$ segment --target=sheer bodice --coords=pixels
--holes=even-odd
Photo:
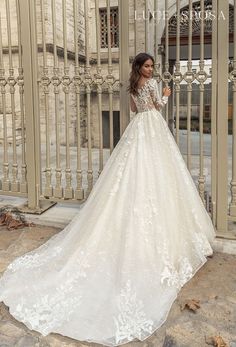
[[[155,109],[160,109],[167,103],[168,97],[164,96],[161,98],[159,93],[157,81],[153,78],[150,78],[145,82],[143,86],[139,88],[138,93],[139,94],[135,95],[131,94],[138,112],[143,112]]]

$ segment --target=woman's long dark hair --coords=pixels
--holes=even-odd
[[[141,74],[140,70],[143,64],[149,59],[151,59],[154,65],[154,59],[150,54],[146,53],[138,53],[140,54],[136,55],[133,61],[132,65],[132,69],[130,73],[129,81],[129,85],[127,89],[131,94],[136,95],[137,95],[138,87],[138,82],[141,76]]]

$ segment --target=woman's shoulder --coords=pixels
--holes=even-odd
[[[147,85],[150,91],[151,90],[156,89],[157,85],[157,83],[156,79],[152,77],[153,78],[149,78],[148,82],[147,80]]]
[[[130,93],[130,96],[131,94],[133,98],[138,97],[136,96],[142,92],[144,91],[142,90],[150,90],[148,89],[152,88],[156,86],[156,81],[155,79],[151,77],[151,78],[146,79],[146,81],[141,85],[137,88],[138,94],[136,94]]]
[[[150,77],[152,78],[145,79],[147,80],[140,86],[139,87],[138,89],[140,90],[144,88],[145,88],[145,87],[150,85],[151,86],[155,85],[156,82],[154,78]]]
[[[151,77],[147,79],[146,80],[144,84],[151,84],[155,83],[155,79],[152,77]]]
[[[152,78],[149,79],[149,83],[152,85],[155,85],[157,83],[156,79],[152,77]]]

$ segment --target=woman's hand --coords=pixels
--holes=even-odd
[[[163,90],[163,96],[167,96],[167,97],[171,95],[171,89],[169,87],[165,87]]]

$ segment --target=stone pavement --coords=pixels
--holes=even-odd
[[[209,337],[221,335],[228,347],[236,347],[236,256],[216,252],[214,255],[182,289],[172,307],[167,320],[161,328],[145,341],[132,342],[122,346],[133,347],[209,347]],[[45,337],[36,332],[30,330],[21,323],[16,320],[10,315],[6,306],[2,302],[0,305],[0,347],[83,347],[87,346],[96,347],[102,346],[97,344],[79,342],[72,339],[55,334],[51,334]],[[0,227],[0,272],[3,272],[7,265],[16,257],[39,246],[60,230],[52,227],[35,226],[17,230],[9,231],[4,227]],[[189,299],[195,299],[200,301],[200,308],[195,313],[187,309],[181,310],[181,306]]]

